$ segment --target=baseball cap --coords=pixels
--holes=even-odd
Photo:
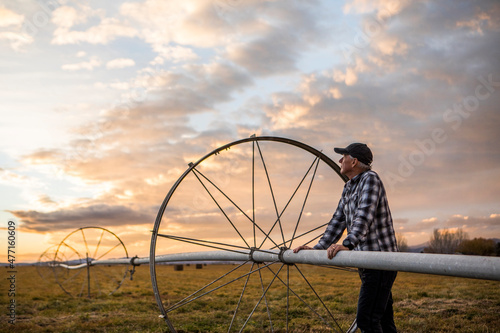
[[[371,151],[366,144],[362,143],[353,143],[344,148],[334,148],[334,151],[339,154],[347,154],[353,157],[358,159],[361,162],[367,165],[371,164],[373,160],[373,155]]]

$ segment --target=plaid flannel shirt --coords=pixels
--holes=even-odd
[[[355,250],[368,251],[378,251],[397,252],[398,248],[393,227],[392,217],[390,212],[384,187],[378,175],[373,171],[369,170],[357,175],[346,183],[340,200],[337,208],[323,235],[314,247],[316,249],[326,249],[332,244],[338,242],[347,227],[347,236]]]

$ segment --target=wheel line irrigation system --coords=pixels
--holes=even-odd
[[[346,177],[340,174],[340,167],[323,153],[303,143],[286,138],[263,136],[254,136],[221,146],[194,163],[190,163],[188,168],[175,183],[168,193],[159,210],[152,233],[149,257],[134,257],[130,259],[121,239],[116,243],[120,249],[122,245],[126,255],[119,258],[108,257],[103,259],[89,256],[89,252],[96,254],[106,229],[95,227],[102,230],[95,251],[90,251],[83,230],[81,231],[85,244],[86,259],[78,262],[62,261],[56,254],[49,264],[69,270],[87,269],[88,275],[90,267],[117,265],[130,265],[134,267],[143,264],[149,264],[152,283],[157,304],[170,331],[176,332],[163,305],[156,275],[156,265],[166,263],[193,262],[241,262],[260,265],[279,263],[290,266],[297,264],[388,270],[500,281],[500,258],[494,257],[394,252],[341,251],[332,259],[328,259],[325,250],[305,250],[295,253],[291,250],[293,241],[310,232],[297,235],[296,233],[314,181],[321,161],[329,170],[340,177],[343,182],[347,181]],[[230,224],[244,242],[243,246],[224,244],[198,239],[190,239],[178,236],[164,235],[160,229],[164,216],[168,215],[166,209],[174,193],[188,175],[194,175],[207,193]],[[236,146],[247,146],[247,156],[252,165],[248,167],[251,177],[251,188],[248,192],[252,203],[251,214],[247,215],[245,211],[235,204],[236,200],[222,190],[198,168],[202,162]],[[313,160],[288,202],[280,213],[266,162],[267,157],[261,146],[265,142],[289,146],[311,155]],[[263,183],[267,183],[273,200],[267,200],[273,203],[276,215],[274,224],[269,227],[259,226],[256,222],[256,178],[258,163],[261,168]],[[296,224],[292,225],[293,233],[286,234],[286,226],[282,224],[283,214],[301,186],[307,187],[306,178],[310,181]],[[220,200],[209,190],[210,184],[213,191],[229,201],[232,209],[236,210],[250,221],[253,228],[254,247],[250,246],[243,236],[243,229],[239,230]],[[156,254],[157,244],[160,239],[188,242],[194,245],[219,249],[214,251],[198,251],[172,254]],[[63,241],[58,248],[72,248],[71,255],[84,256]],[[265,236],[261,245],[257,246],[256,235],[260,232]],[[265,251],[263,244],[268,240],[275,244]],[[282,231],[273,241],[272,233],[273,229]],[[288,296],[287,296],[286,329],[288,332]],[[352,333],[356,328],[355,321],[347,331]],[[265,298],[266,292],[262,284],[263,295],[260,299]],[[243,149],[239,149],[236,153],[242,154]],[[274,274],[273,280],[278,276],[279,272]],[[287,295],[291,289],[287,284]],[[88,285],[90,298],[90,281]],[[271,317],[268,308],[269,322]],[[80,235],[76,231],[71,234]],[[246,321],[241,330],[246,326]]]

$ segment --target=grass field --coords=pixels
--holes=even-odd
[[[17,267],[16,280],[16,320],[14,325],[8,323],[9,282],[6,273],[2,274],[0,285],[1,312],[0,317],[0,332],[166,332],[167,328],[155,301],[147,264],[137,267],[133,281],[128,280],[111,296],[101,296],[90,299],[85,297],[75,298],[68,295],[50,278],[41,279],[35,267]],[[500,282],[407,273],[399,273],[393,289],[396,324],[401,332],[500,332]],[[223,332],[227,330],[240,295],[245,278],[168,314],[178,332]],[[300,266],[301,270],[315,287],[330,311],[341,320],[351,321],[354,317],[359,284],[357,273],[341,271],[310,266]],[[159,266],[157,274],[162,299],[166,307],[186,296],[198,286],[205,285],[208,279],[219,276],[232,269],[233,265],[209,265],[197,270],[192,264],[181,271],[174,271],[173,266]],[[331,332],[297,297],[290,295],[290,332]],[[277,279],[270,288],[265,300],[273,311],[273,327],[276,332],[283,332],[286,327],[286,289]],[[263,304],[257,310],[246,327],[247,332],[270,331],[268,315]],[[321,309],[319,302],[295,274],[290,274],[290,287],[316,308]],[[253,284],[250,280],[244,300],[253,295],[258,298],[262,293],[260,283]],[[243,301],[238,311],[243,315],[240,321],[245,319],[255,303]],[[265,288],[273,276],[268,270],[262,277]],[[287,278],[286,267],[279,276],[284,282]],[[317,310],[322,317],[327,311]]]

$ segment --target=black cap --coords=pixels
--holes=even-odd
[[[360,143],[353,143],[351,144],[345,148],[334,148],[334,151],[339,154],[347,154],[357,159],[361,162],[367,165],[371,164],[373,160],[373,155],[371,151],[366,144]]]

